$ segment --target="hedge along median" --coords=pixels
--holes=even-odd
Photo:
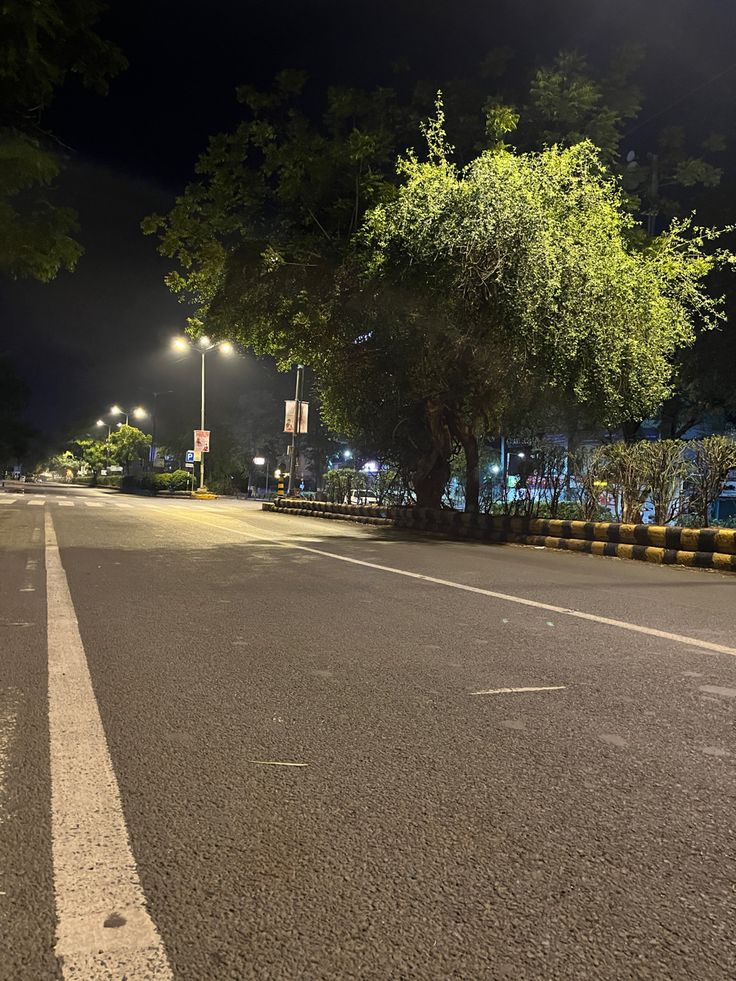
[[[677,564],[694,567],[736,571],[736,530],[711,528],[705,529],[607,522],[572,521],[480,514],[415,507],[402,508],[376,505],[352,505],[284,498],[263,504],[263,509],[279,513],[347,520],[355,522],[388,526],[459,539],[468,539],[498,543],[515,543],[666,564]]]

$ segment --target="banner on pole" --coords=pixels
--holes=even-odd
[[[209,452],[210,446],[210,431],[202,430],[194,430],[194,448],[195,454],[198,452]]]
[[[297,423],[297,404],[296,400],[285,400],[285,414],[284,433],[308,433],[308,419],[309,403],[304,401],[298,402],[299,410],[299,418]]]

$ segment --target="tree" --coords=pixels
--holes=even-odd
[[[122,425],[111,432],[108,442],[110,449],[111,458],[115,460],[117,464],[123,466],[126,474],[130,473],[130,466],[134,461],[142,465],[146,462],[152,439],[151,435],[143,433],[140,429],[129,425]]]
[[[214,138],[198,166],[201,179],[188,187],[168,217],[151,216],[143,230],[161,234],[161,251],[179,263],[167,280],[172,290],[199,309],[191,326],[273,355],[283,367],[298,361],[313,367],[324,420],[332,428],[412,474],[420,503],[439,505],[453,452],[462,447],[467,461],[467,506],[477,508],[479,477],[478,436],[533,413],[541,402],[546,408],[575,403],[597,421],[610,424],[653,411],[671,392],[671,360],[676,350],[691,343],[699,326],[713,326],[723,315],[701,282],[728,255],[710,248],[713,234],[679,221],[651,243],[637,241],[624,195],[590,143],[518,155],[503,143],[503,135],[514,122],[513,114],[495,113],[495,145],[461,169],[452,163],[440,116],[427,127],[429,159],[407,154],[399,167],[399,189],[387,166],[406,120],[390,93],[330,92],[323,122],[315,128],[297,106],[304,79],[286,72],[271,94],[240,92],[250,116],[234,133]]]
[[[324,337],[326,310],[334,296],[335,276],[366,210],[383,197],[393,181],[394,160],[404,145],[399,134],[410,130],[393,93],[383,88],[373,93],[334,87],[327,92],[322,118],[312,123],[305,75],[285,70],[277,78],[272,92],[264,93],[245,86],[237,91],[247,118],[232,132],[213,137],[197,165],[198,179],[187,187],[168,216],[152,215],[143,222],[143,232],[160,234],[160,251],[179,265],[165,280],[174,293],[198,308],[191,324],[196,331],[205,325],[211,335],[233,337],[259,354],[271,354],[282,369],[300,361],[319,363],[317,350]]]
[[[455,440],[463,447],[467,462],[466,505],[475,510],[478,484],[478,435],[497,428],[513,403],[523,402],[525,391],[538,400],[577,402],[608,426],[634,413],[646,417],[669,395],[673,352],[693,342],[697,326],[713,327],[723,316],[718,302],[707,294],[702,279],[716,266],[732,261],[729,253],[708,248],[716,234],[679,221],[642,250],[629,240],[634,219],[627,213],[619,186],[605,170],[591,143],[519,155],[504,148],[483,153],[462,170],[450,163],[441,107],[427,128],[428,160],[409,155],[401,164],[403,183],[396,198],[369,212],[362,235],[366,299],[372,290],[389,297],[398,315],[381,318],[363,347],[411,350],[409,371],[398,361],[407,400],[422,406],[427,429],[432,435],[433,457],[415,472],[416,491],[423,501],[437,505],[448,474],[449,448]]]
[[[91,471],[95,483],[101,470],[108,465],[110,454],[110,447],[109,442],[90,438],[74,440],[70,448],[75,457]]]
[[[74,237],[78,221],[74,210],[54,203],[53,185],[61,169],[59,144],[42,128],[42,118],[55,93],[70,75],[80,78],[83,84],[104,94],[109,78],[123,68],[126,62],[118,50],[95,33],[95,25],[105,7],[95,0],[37,0],[5,4],[0,12],[0,206],[0,271],[15,277],[29,276],[46,282],[63,269],[73,269],[83,250]]]

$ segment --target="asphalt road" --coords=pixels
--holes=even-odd
[[[421,540],[363,526],[266,514],[247,502],[155,500],[80,489],[29,486],[25,494],[0,494],[0,978],[17,981],[52,978],[301,979],[733,979],[736,975],[736,576],[525,548]],[[112,954],[105,967],[80,973],[55,956],[55,934],[69,933],[68,879],[80,857],[69,845],[68,825],[114,857],[121,852],[103,821],[116,800],[131,853],[124,875],[135,878],[169,967],[121,973]],[[107,803],[73,788],[94,783],[101,738],[113,767],[96,785]],[[61,724],[56,715],[82,715],[92,705],[103,721],[99,739],[90,724]],[[92,682],[86,697],[83,675],[68,667],[76,636]],[[102,940],[123,920],[110,886]],[[66,585],[73,613],[62,612]],[[54,537],[64,569],[55,568]]]

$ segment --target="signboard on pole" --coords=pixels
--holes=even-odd
[[[186,464],[190,464],[194,463],[195,459],[195,450],[186,450],[185,460]]]
[[[210,440],[210,431],[204,430],[194,430],[194,452],[209,452],[210,448],[209,442]]]
[[[299,401],[299,418],[297,423],[297,400],[285,400],[285,414],[284,433],[308,433],[308,417],[309,403],[304,401]]]

